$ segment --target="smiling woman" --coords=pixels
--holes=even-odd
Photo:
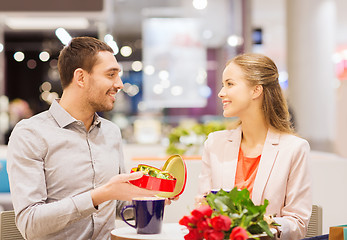
[[[223,85],[218,95],[222,99],[223,109],[223,116],[228,117],[239,117],[239,126],[235,129],[212,132],[205,142],[202,160],[202,170],[199,177],[201,195],[197,197],[197,201],[204,202],[204,195],[214,189],[232,189],[236,187],[240,189],[248,188],[252,201],[258,206],[269,200],[269,204],[265,213],[277,216],[273,219],[281,225],[278,234],[283,234],[284,239],[299,239],[304,238],[311,212],[311,182],[307,164],[310,148],[307,141],[294,135],[291,125],[287,106],[278,81],[278,72],[275,63],[269,58],[260,54],[245,54],[237,56],[227,63],[223,73]]]

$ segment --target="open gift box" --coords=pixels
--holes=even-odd
[[[156,196],[168,198],[172,198],[178,196],[183,193],[186,184],[187,172],[186,166],[183,159],[180,155],[171,155],[165,163],[162,169],[142,164],[138,165],[149,167],[154,170],[167,172],[175,178],[171,179],[166,179],[155,177],[145,174],[141,178],[134,180],[130,181],[130,183],[142,188],[150,189],[151,190],[160,191],[160,193]],[[138,170],[138,166],[131,169],[131,172],[134,172]]]

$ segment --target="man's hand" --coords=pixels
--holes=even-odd
[[[138,187],[129,183],[130,180],[135,180],[141,178],[144,174],[141,172],[133,172],[135,173],[117,175],[111,178],[108,183],[91,191],[91,195],[93,202],[94,206],[97,206],[103,202],[110,200],[115,200],[130,201],[136,197],[150,197],[154,196],[159,193],[159,192],[146,189]]]

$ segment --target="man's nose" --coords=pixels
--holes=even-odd
[[[123,83],[120,77],[117,77],[117,78],[114,84],[114,87],[118,89],[123,89],[124,87]]]

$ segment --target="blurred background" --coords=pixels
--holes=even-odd
[[[93,36],[106,42],[114,49],[115,55],[122,68],[123,91],[118,93],[114,110],[100,115],[114,122],[121,128],[124,141],[124,152],[127,169],[147,160],[155,166],[164,162],[169,154],[182,154],[186,160],[201,160],[201,146],[209,132],[226,128],[235,119],[225,119],[222,115],[222,105],[217,95],[221,87],[222,72],[226,62],[237,54],[247,52],[263,53],[274,60],[280,72],[279,80],[289,104],[293,124],[299,135],[308,140],[312,149],[311,164],[313,180],[314,203],[323,207],[323,232],[327,233],[330,225],[345,224],[346,207],[343,200],[347,198],[344,184],[347,180],[344,170],[347,166],[347,50],[347,0],[98,0],[64,0],[56,1],[34,0],[0,0],[0,158],[6,159],[6,145],[12,129],[18,121],[48,109],[53,99],[60,97],[62,93],[57,66],[58,53],[73,36]],[[192,208],[197,186],[196,180],[200,169],[200,161],[186,161],[188,172],[187,189],[180,199],[181,204]],[[172,208],[169,221],[177,221],[189,208]],[[5,209],[11,209],[11,201],[7,199],[3,204]],[[0,192],[10,192],[7,184]]]
[[[17,0],[7,1],[1,0],[0,13],[0,143],[6,144],[9,133],[18,120],[48,109],[50,102],[62,94],[57,67],[57,58],[62,47],[73,37],[86,35],[96,37],[105,41],[113,48],[123,69],[122,76],[125,86],[124,91],[117,95],[117,104],[112,112],[102,114],[107,118],[115,122],[121,127],[125,141],[129,143],[157,143],[168,144],[168,132],[183,121],[189,124],[223,121],[221,105],[217,95],[221,85],[221,73],[227,60],[240,53],[247,52],[258,52],[270,56],[276,63],[280,72],[280,82],[287,97],[295,126],[299,134],[310,141],[312,148],[347,155],[343,146],[347,134],[345,125],[346,115],[343,103],[346,74],[347,36],[347,2],[343,0],[307,0],[303,2],[298,0],[172,0],[107,0],[101,1],[83,0],[51,2],[40,0],[33,0],[27,3]]]

